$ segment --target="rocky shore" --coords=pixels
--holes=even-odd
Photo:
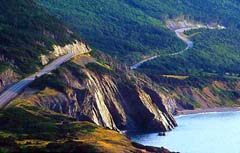
[[[214,108],[202,109],[201,108],[192,110],[185,110],[177,111],[176,115],[175,116],[187,115],[192,114],[199,114],[203,113],[218,112],[227,112],[240,111],[240,107],[217,107],[218,108]]]

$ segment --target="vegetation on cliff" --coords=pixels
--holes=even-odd
[[[1,125],[0,130],[0,152],[69,152],[123,152],[125,151],[134,152],[138,150],[137,148],[133,147],[130,140],[125,137],[117,132],[100,127],[88,122],[78,122],[71,118],[37,106],[33,102],[29,101],[20,99],[16,99],[5,109],[0,111],[0,121]]]
[[[184,64],[190,62],[195,69],[190,71],[201,71],[200,64],[203,64],[204,67],[215,67],[218,65],[222,66],[222,61],[216,60],[213,64],[215,58],[219,59],[223,55],[227,62],[233,61],[239,64],[240,58],[235,56],[239,47],[235,45],[230,48],[231,41],[236,42],[239,31],[239,11],[240,3],[235,0],[228,1],[222,0],[208,0],[204,3],[192,0],[188,1],[181,0],[177,1],[170,0],[166,1],[153,0],[151,1],[126,0],[116,1],[118,0],[104,1],[94,0],[90,2],[88,1],[79,1],[75,0],[70,3],[63,0],[55,0],[51,1],[45,0],[37,0],[40,4],[49,9],[49,11],[60,19],[68,23],[85,39],[94,47],[110,54],[115,58],[121,59],[127,63],[133,63],[147,55],[151,55],[158,54],[163,55],[167,52],[174,52],[179,51],[185,46],[165,25],[165,20],[175,18],[180,16],[194,21],[206,23],[218,23],[227,27],[228,30],[219,32],[219,31],[204,32],[196,38],[199,45],[190,50],[186,57],[179,56],[173,57],[174,59],[162,57],[161,59],[156,59],[149,69],[156,67],[156,70],[163,73],[169,68],[174,70],[177,65],[181,71],[188,69],[190,64]],[[226,69],[230,68],[230,64],[228,64]],[[189,59],[194,54],[192,61]],[[168,64],[175,60],[174,64]],[[203,39],[204,45],[200,44]],[[216,44],[216,41],[223,44]],[[226,52],[229,56],[224,56]],[[162,65],[160,70],[158,65]],[[219,49],[224,52],[220,53]]]
[[[239,102],[240,94],[240,87],[239,89],[240,79],[237,77],[231,77],[227,76],[223,77],[216,75],[208,74],[210,75],[189,76],[167,75],[161,75],[152,73],[148,75],[151,79],[163,88],[172,98],[176,100],[177,106],[173,106],[174,109],[173,114],[176,110],[191,109],[199,108],[224,107],[236,107],[240,106],[240,100]]]
[[[52,47],[53,44],[58,45],[63,45],[72,42],[75,38],[70,30],[69,30],[60,22],[52,16],[48,14],[46,10],[39,6],[32,0],[5,0],[1,1],[0,12],[0,39],[1,43],[0,48],[0,72],[10,66],[19,73],[24,74],[28,74],[32,73],[41,66],[40,58],[39,58],[41,54],[48,54]]]
[[[129,4],[128,2],[116,0],[107,0],[109,1],[99,0],[86,1],[72,0],[70,3],[63,0],[54,0],[50,1],[46,0],[37,0],[40,4],[49,9],[50,12],[63,21],[67,22],[74,30],[76,32],[93,47],[109,54],[125,62],[132,63],[142,58],[142,55],[156,54],[172,52],[176,52],[179,48],[184,47],[183,43],[175,37],[174,33],[167,29],[164,22],[153,17],[147,14],[142,10]]]

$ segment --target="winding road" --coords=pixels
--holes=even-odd
[[[186,43],[187,47],[184,49],[178,52],[169,54],[166,56],[172,56],[176,55],[181,54],[185,51],[188,50],[188,49],[193,47],[193,42],[186,37],[185,37],[183,33],[186,31],[193,30],[193,29],[197,29],[200,27],[185,27],[183,28],[182,28],[174,30],[176,35],[176,36]],[[156,55],[151,57],[150,57],[139,62],[131,66],[130,69],[132,70],[136,69],[143,64],[154,59],[158,58],[161,55]]]
[[[30,76],[22,80],[15,84],[5,91],[0,95],[0,108],[2,108],[7,105],[10,101],[17,97],[23,90],[23,89],[31,83],[37,78],[42,76],[43,75],[48,73],[53,70],[57,68],[63,63],[69,60],[73,57],[78,55],[81,53],[69,53],[69,54],[62,56],[52,62],[46,66],[41,70]]]

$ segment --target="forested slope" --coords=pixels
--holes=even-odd
[[[187,16],[191,19],[207,23],[210,22],[218,22],[221,24],[228,26],[233,26],[238,27],[240,18],[238,14],[240,13],[239,6],[240,8],[240,2],[237,0],[207,0],[203,2],[202,0],[169,0],[165,1],[159,0],[153,0],[149,1],[145,0],[141,1],[135,0],[125,0],[123,1],[130,5],[144,11],[145,13],[162,20],[166,18],[172,18],[177,17],[183,15],[183,16]]]
[[[137,8],[124,1],[114,0],[90,0],[92,1],[76,0],[69,1],[61,0],[38,0],[40,4],[48,8],[50,12],[57,16],[60,19],[71,25],[75,30],[82,37],[94,47],[108,53],[113,56],[125,62],[132,63],[136,62],[143,55],[148,55],[150,54],[176,52],[179,48],[183,48],[184,44],[176,38],[174,33],[167,29],[164,22],[153,17],[145,13],[144,10]]]
[[[41,66],[41,63],[39,58],[41,54],[48,54],[52,47],[53,44],[63,45],[72,42],[75,38],[72,34],[64,25],[47,13],[45,9],[41,8],[32,0],[2,0],[0,7],[0,39],[1,43],[0,46],[0,73],[9,67],[10,67],[20,74],[26,74],[33,73],[37,68]]]
[[[238,15],[240,12],[239,8],[240,4],[237,0],[232,0],[227,1],[221,0],[207,0],[206,2],[191,0],[186,1],[182,0],[175,1],[171,0],[165,1],[157,0],[149,1],[145,0],[141,1],[135,0],[120,0],[100,1],[94,0],[90,1],[76,0],[69,2],[61,0],[54,0],[50,1],[46,0],[37,0],[40,4],[48,8],[50,12],[71,25],[85,39],[96,48],[109,53],[119,59],[125,59],[125,62],[132,62],[137,60],[141,55],[156,54],[163,54],[167,52],[173,52],[183,48],[183,44],[174,35],[174,33],[168,30],[165,25],[165,20],[171,18],[182,16],[195,21],[206,23],[218,23],[230,27],[238,28],[240,18]]]
[[[239,47],[240,31],[236,29],[229,28],[225,30],[198,30],[190,32],[195,35],[191,37],[191,38],[194,43],[194,47],[187,51],[183,54],[175,56],[162,56],[154,60],[147,63],[141,67],[142,69],[153,72],[164,74],[176,74],[181,75],[185,74],[194,75],[198,75],[205,72],[210,73],[217,74],[221,76],[226,74],[235,76],[239,74],[240,66],[239,68],[240,60],[240,45]],[[189,36],[191,35],[189,32]]]

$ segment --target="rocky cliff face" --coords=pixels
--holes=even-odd
[[[239,94],[240,88],[240,81],[238,80],[214,80],[209,83],[201,88],[191,87],[177,87],[176,91],[179,97],[185,97],[186,101],[186,102],[191,100],[194,107],[204,108],[208,108],[230,106],[239,106],[240,104],[240,92]]]
[[[0,74],[0,94],[1,92],[6,86],[10,85],[18,80],[19,77],[20,76],[11,69],[9,68],[7,69],[1,73]]]
[[[38,94],[28,97],[37,104],[46,108],[75,117],[78,120],[86,120],[111,129],[120,130],[154,130],[167,131],[173,129],[176,125],[176,123],[169,111],[166,105],[168,100],[156,89],[151,86],[149,82],[136,78],[135,82],[129,80],[123,75],[130,75],[128,74],[114,75],[111,73],[100,73],[81,66],[75,63],[79,62],[74,62],[76,68],[76,65],[84,77],[79,78],[79,73],[76,73],[76,69],[72,70],[68,67],[61,68],[60,78],[67,88],[66,88],[65,92],[61,92],[46,88]],[[48,94],[53,93],[55,94]]]
[[[54,49],[53,54],[57,57],[58,57],[65,54],[69,53],[82,54],[90,52],[91,50],[87,44],[81,41],[77,41],[77,39],[74,43],[66,45],[63,47],[55,45],[53,47]]]
[[[85,43],[81,41],[75,40],[76,41],[71,44],[68,44],[62,47],[62,46],[57,45],[53,45],[53,51],[51,51],[49,55],[40,55],[40,59],[43,66],[44,65],[48,64],[51,59],[54,59],[60,56],[65,55],[71,53],[78,54],[82,54],[87,53],[91,51],[91,48]]]
[[[238,79],[234,79],[230,80],[216,78],[214,79],[203,80],[191,82],[188,80],[182,80],[176,79],[160,81],[158,79],[156,82],[161,85],[164,90],[165,96],[162,96],[166,104],[168,111],[175,115],[179,111],[188,110],[192,110],[197,108],[208,109],[206,108],[225,107],[233,107],[240,106],[240,82]],[[167,81],[168,84],[164,83]]]

